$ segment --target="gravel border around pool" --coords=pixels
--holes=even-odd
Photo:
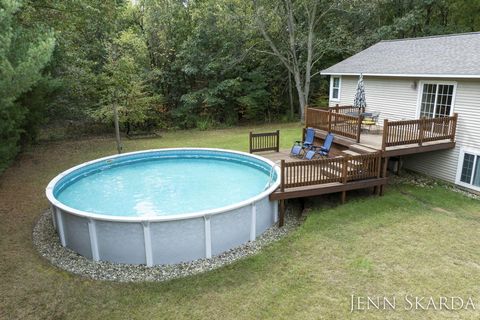
[[[160,265],[152,267],[141,265],[118,264],[102,261],[96,262],[86,258],[65,247],[61,246],[59,238],[53,226],[51,210],[47,209],[39,218],[33,229],[33,242],[34,246],[41,256],[45,258],[56,267],[80,276],[96,280],[102,280],[124,282],[163,281],[201,273],[216,269],[257,253],[264,247],[284,237],[298,226],[302,221],[288,209],[284,227],[279,228],[275,225],[268,229],[255,241],[230,250],[218,256],[207,259],[201,259],[186,263],[171,265]]]

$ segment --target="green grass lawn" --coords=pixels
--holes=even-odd
[[[389,187],[384,197],[351,196],[346,205],[338,205],[337,197],[319,198],[307,200],[308,218],[300,228],[282,240],[268,247],[260,254],[208,273],[163,283],[143,283],[127,284],[93,281],[69,274],[51,266],[35,252],[31,240],[32,228],[37,218],[48,205],[44,195],[44,187],[55,174],[76,164],[115,152],[115,142],[109,138],[45,143],[26,150],[0,180],[0,319],[18,318],[75,319],[269,319],[397,319],[480,318],[480,203],[441,186],[425,188],[402,184]],[[477,303],[477,311],[406,311],[400,308],[395,311],[350,312],[351,294],[362,296],[448,296],[473,297]],[[183,131],[166,133],[161,139],[125,141],[125,151],[153,148],[182,146],[203,147],[221,147],[246,151],[250,127],[211,131]],[[255,127],[257,131],[280,128],[282,147],[287,148],[301,133],[299,123]]]

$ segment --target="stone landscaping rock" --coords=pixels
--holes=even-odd
[[[40,217],[33,230],[33,242],[38,252],[55,266],[66,271],[85,277],[97,280],[103,280],[125,282],[158,281],[163,281],[206,272],[229,264],[257,253],[266,246],[284,237],[299,225],[300,221],[295,213],[287,212],[284,227],[280,228],[274,226],[265,231],[256,241],[247,243],[210,259],[201,259],[186,263],[171,265],[161,265],[150,267],[143,265],[118,264],[104,261],[95,262],[61,246],[59,238],[53,226],[51,211],[47,209]]]

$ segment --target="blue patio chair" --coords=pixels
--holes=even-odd
[[[307,128],[306,133],[306,135],[304,141],[295,141],[294,145],[292,147],[291,152],[290,154],[299,158],[306,149],[310,149],[313,145],[314,140],[315,136],[315,132],[313,128]]]
[[[312,160],[315,156],[328,156],[330,150],[334,139],[334,135],[332,133],[328,133],[325,139],[323,146],[319,147],[315,146],[312,146],[306,153],[304,158],[308,160]]]

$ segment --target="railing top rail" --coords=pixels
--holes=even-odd
[[[277,132],[273,132],[259,133],[252,133],[254,132],[251,133],[252,137],[263,136],[275,136],[279,134]]]
[[[307,160],[301,160],[285,162],[285,167],[305,166],[315,166],[327,163],[330,163],[338,161],[344,157],[335,157],[333,158],[317,159],[311,160],[305,161]]]
[[[353,115],[337,113],[332,113],[332,117],[344,117],[352,119],[358,119],[358,117],[357,115]],[[307,111],[318,112],[318,113],[329,114],[331,110],[329,109],[310,108],[308,108]]]
[[[416,119],[404,120],[397,120],[393,121],[389,120],[388,122],[388,126],[399,126],[407,124],[412,124],[419,123],[423,121],[427,122],[442,122],[447,120],[451,120],[457,118],[454,116],[447,116],[447,117],[427,118]]]
[[[345,159],[352,160],[356,160],[376,158],[381,156],[381,151],[365,154],[353,155],[337,156],[332,158],[328,158],[309,160],[300,160],[285,162],[285,167],[302,166],[313,166],[328,163],[342,161]]]

